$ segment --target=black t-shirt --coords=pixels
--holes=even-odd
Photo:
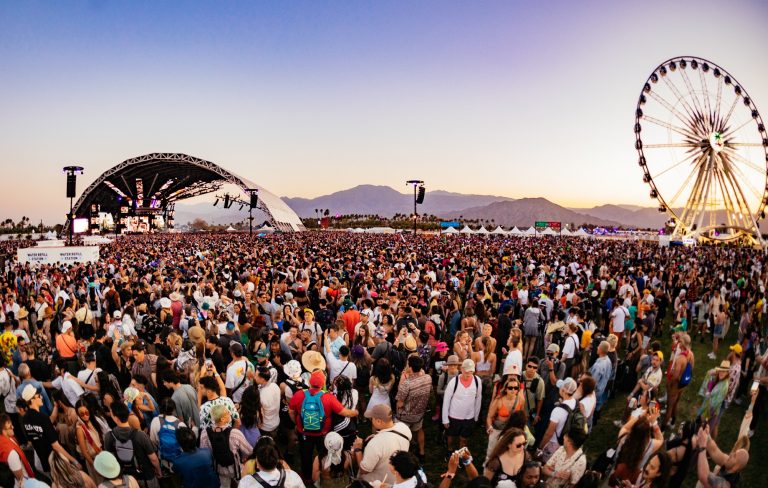
[[[30,408],[24,416],[22,420],[23,428],[27,438],[32,442],[35,451],[39,458],[44,471],[50,471],[48,460],[49,456],[52,451],[52,444],[58,441],[58,434],[51,423],[49,417],[37,411]]]
[[[118,370],[117,366],[112,357],[111,348],[105,344],[99,342],[95,342],[89,346],[87,350],[89,352],[94,352],[96,359],[97,367],[111,374],[116,374]]]

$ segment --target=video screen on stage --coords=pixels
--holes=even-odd
[[[132,217],[126,217],[121,220],[124,226],[124,232],[129,233],[145,233],[149,232],[150,228],[149,223],[149,216],[136,216]]]

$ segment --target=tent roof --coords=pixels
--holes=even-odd
[[[460,233],[469,234],[474,234],[475,232],[467,225],[465,225],[460,231]]]
[[[506,233],[500,225],[490,233],[494,234],[506,234]]]
[[[482,227],[475,232],[475,233],[480,234],[487,234],[491,233],[483,226],[480,226]]]

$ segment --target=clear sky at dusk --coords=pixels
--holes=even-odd
[[[633,128],[636,101],[646,77],[662,61],[681,54],[704,57],[718,63],[738,78],[764,115],[768,116],[767,2],[763,1],[455,1],[344,1],[154,2],[95,1],[0,1],[0,216],[60,222],[67,209],[61,166],[80,163],[87,171],[78,181],[78,193],[105,170],[126,159],[152,152],[181,152],[212,161],[283,196],[317,196],[364,183],[383,184],[405,191],[404,180],[420,177],[432,189],[522,197],[543,196],[561,205],[580,206],[610,203],[653,205],[636,163]]]

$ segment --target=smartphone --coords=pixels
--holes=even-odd
[[[206,359],[205,362],[207,368],[211,368],[213,365],[213,363],[211,359]]]
[[[751,386],[751,393],[758,391],[759,387],[759,381],[753,381],[752,385]]]
[[[649,410],[650,412],[655,413],[658,407],[658,405],[657,401],[653,400],[649,402]]]

